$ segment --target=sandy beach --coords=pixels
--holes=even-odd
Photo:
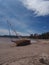
[[[0,38],[0,65],[47,65],[49,64],[45,64],[39,61],[39,60],[43,55],[48,57],[49,60],[49,40],[35,40],[35,42],[31,42],[31,44],[26,46],[22,46],[16,47],[14,42],[11,42],[9,38]]]

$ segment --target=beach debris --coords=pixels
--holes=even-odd
[[[49,56],[46,54],[42,54],[39,59],[40,63],[44,64],[49,65]]]

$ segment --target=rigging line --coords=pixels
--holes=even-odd
[[[8,21],[7,21],[11,28],[15,33],[17,36],[17,34],[11,23]]]
[[[12,28],[15,33],[17,37],[18,35],[18,38],[21,38],[13,27],[11,23],[7,20],[8,25],[9,23],[9,27],[11,27],[11,30]],[[9,33],[11,33],[10,31]]]
[[[9,37],[12,42],[12,38],[11,40],[12,36],[11,38],[10,26],[8,22],[9,21],[7,21],[9,32]]]
[[[9,31],[9,35],[11,35],[10,29],[10,25],[9,27],[8,20],[7,22]]]

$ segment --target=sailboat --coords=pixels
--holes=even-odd
[[[17,46],[25,46],[31,44],[30,39],[24,38],[21,37],[17,35],[17,33],[15,29],[14,30],[12,25],[8,20],[7,23],[9,26],[10,27],[12,28],[15,33],[17,37],[18,36],[18,38],[18,40],[11,40],[12,43],[13,41],[16,45]],[[9,36],[11,33],[10,32],[10,28],[9,31]]]

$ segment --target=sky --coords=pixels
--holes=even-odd
[[[38,33],[39,34],[46,32],[49,32],[49,0],[0,0],[0,35],[9,35],[9,29],[11,33],[11,35],[15,35],[14,29],[16,31],[18,35],[26,35]],[[11,23],[11,27],[10,25]]]

